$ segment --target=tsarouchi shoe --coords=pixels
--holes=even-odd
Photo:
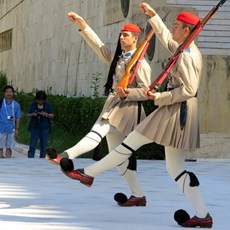
[[[45,152],[47,161],[50,163],[57,165],[59,165],[62,158],[62,156],[57,153],[56,149],[52,148],[46,148]]]
[[[138,206],[146,206],[147,200],[146,202],[146,198],[145,196],[141,197],[136,197],[132,195],[133,196],[130,196],[126,202],[122,203],[119,203],[118,201],[118,205],[123,207]]]
[[[61,169],[64,174],[68,177],[75,180],[79,180],[80,182],[81,183],[89,187],[93,184],[93,182],[94,178],[85,174],[84,171],[84,169],[78,169],[70,171],[66,171],[62,169]]]
[[[206,217],[204,218],[199,218],[195,216],[192,218],[191,218],[183,223],[179,224],[183,227],[192,228],[196,227],[205,228],[212,228],[213,222],[212,218],[209,213],[208,213]]]

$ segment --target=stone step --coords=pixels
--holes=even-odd
[[[223,32],[224,32],[228,31],[229,33],[230,29],[230,25],[218,25],[218,31]],[[205,31],[214,31],[215,30],[216,32],[216,27],[210,24],[207,24],[204,28],[204,30],[200,33],[203,33]]]
[[[217,0],[195,0],[191,1],[185,0],[167,0],[167,4],[171,4],[176,5],[180,4],[181,5],[194,6],[198,7],[196,6],[210,6],[212,7],[217,5],[219,1]],[[228,7],[230,6],[230,2],[228,1],[226,1],[222,7],[225,8],[223,7]]]
[[[230,20],[230,11],[228,11],[222,12],[218,11],[211,17],[210,21],[215,20],[226,21]],[[208,11],[199,11],[199,13],[198,13],[200,18],[203,19],[208,13]]]
[[[195,7],[197,11],[198,10],[199,12],[206,11],[204,12],[209,12],[213,7],[214,6],[201,5],[203,6],[197,6]],[[224,6],[220,8],[219,9],[216,13],[219,12],[229,12],[230,11],[230,7],[228,6],[224,7]],[[193,7],[195,6],[191,5],[189,6]]]
[[[201,42],[210,42],[225,43],[229,43],[229,37],[225,37],[221,36],[223,37],[217,36],[219,37],[213,36],[200,36],[198,39],[199,44]]]
[[[202,37],[211,36],[220,37],[224,37],[226,38],[227,36],[229,42],[230,32],[230,31],[221,31],[217,30],[219,31],[215,30],[207,30],[206,26],[205,29],[200,33],[202,33]]]
[[[217,49],[211,48],[200,48],[201,53],[204,55],[229,55],[230,51],[230,49],[219,49],[215,48]]]
[[[230,43],[224,42],[203,42],[198,44],[199,48],[211,48],[226,49],[230,49]]]

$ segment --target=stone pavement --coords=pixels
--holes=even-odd
[[[29,151],[29,146],[27,145],[16,143],[15,148],[13,151],[12,155],[13,159],[15,157],[19,158],[18,157],[20,158],[28,156],[27,155],[28,149]],[[38,158],[39,154],[39,150],[36,150],[35,155],[36,158]]]
[[[136,230],[148,230],[152,229],[161,230],[166,230],[183,229],[173,221],[173,215],[174,211],[180,208],[186,209],[192,215],[194,214],[193,209],[176,185],[167,174],[165,168],[165,161],[149,160],[138,160],[138,174],[140,179],[140,183],[145,193],[148,202],[146,207],[120,207],[114,202],[113,197],[116,192],[122,192],[130,195],[127,186],[116,170],[112,169],[99,175],[90,189],[76,181],[69,179],[60,172],[59,166],[51,165],[47,163],[45,159],[28,159],[22,152],[15,151],[12,159],[0,159],[0,228],[4,230],[106,230],[125,230],[129,229]],[[198,176],[201,184],[200,188],[204,196],[204,199],[214,220],[214,225],[212,229],[219,230],[229,230],[230,208],[230,178],[229,169],[230,159],[197,159],[197,162],[186,162],[187,170],[195,172]],[[80,158],[73,161],[76,167],[83,167],[94,162],[90,159],[84,159]]]

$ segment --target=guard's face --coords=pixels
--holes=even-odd
[[[6,89],[6,91],[4,93],[4,95],[7,100],[11,100],[13,97],[14,93],[12,89],[10,88]]]
[[[188,27],[184,27],[184,23],[180,21],[176,20],[174,23],[173,27],[172,28],[172,36],[173,40],[174,40],[179,44],[183,43],[183,42],[186,38],[190,32],[189,28]]]
[[[120,33],[120,38],[121,48],[126,52],[135,48],[136,48],[137,38],[138,37],[134,35],[130,32],[125,31]]]

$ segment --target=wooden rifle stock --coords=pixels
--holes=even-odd
[[[226,0],[221,0],[217,5],[212,8],[212,9],[201,22],[194,27],[190,34],[187,38],[177,49],[175,53],[169,61],[163,71],[152,83],[149,88],[151,89],[149,90],[157,90],[162,84],[168,75],[174,65],[178,59],[180,55],[183,51],[184,50],[189,47],[189,46],[192,42],[202,30],[205,25],[217,10],[224,4]]]
[[[132,59],[128,64],[125,70],[125,74],[124,75],[118,83],[117,86],[124,88],[122,89],[127,88],[128,84],[132,74],[131,75],[131,71],[133,67],[136,63],[140,57],[142,54],[143,56],[143,52],[146,52],[146,49],[149,43],[149,41],[153,35],[154,33],[153,29],[152,29],[145,38],[142,42],[139,47],[134,54],[133,58]]]

